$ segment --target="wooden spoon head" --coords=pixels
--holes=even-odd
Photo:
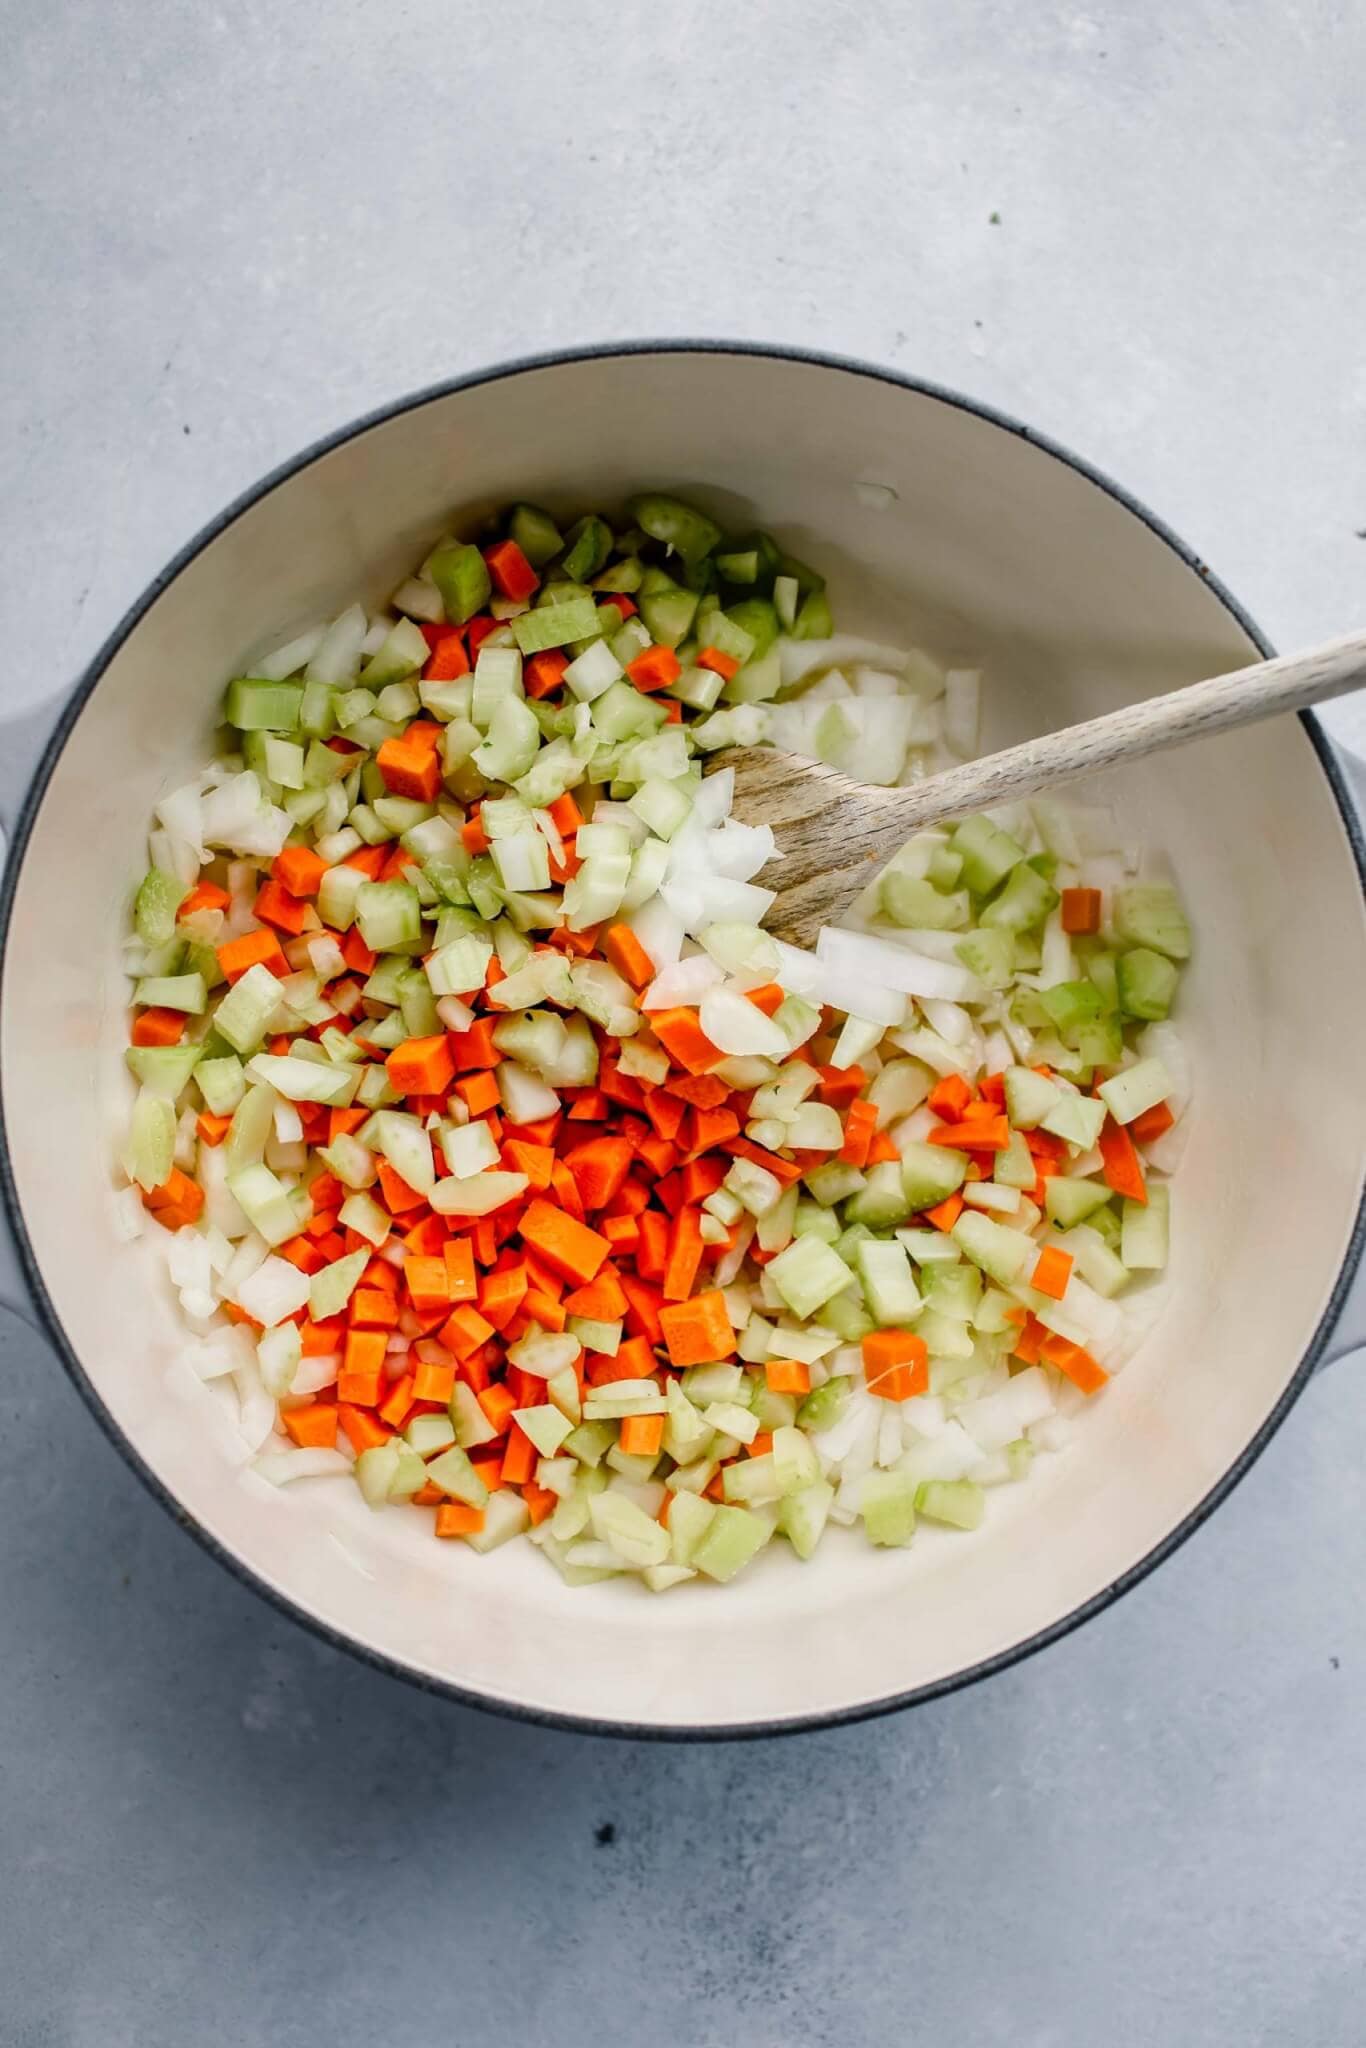
[[[765,887],[777,890],[777,897],[764,922],[775,937],[811,948],[822,926],[835,923],[896,848],[887,844],[885,811],[889,800],[905,793],[859,785],[827,765],[765,746],[725,750],[710,757],[708,773],[727,767],[735,772],[734,816],[747,825],[771,825],[781,853],[755,878]]]

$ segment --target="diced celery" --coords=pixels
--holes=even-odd
[[[1004,1287],[1009,1287],[1019,1279],[1031,1257],[1034,1249],[1030,1239],[1020,1232],[998,1224],[979,1212],[966,1209],[953,1226],[952,1236],[966,1256]]]
[[[930,1520],[965,1530],[972,1530],[980,1526],[985,1512],[985,1495],[981,1486],[966,1480],[930,1480],[922,1483],[916,1490],[915,1505],[917,1512]]]
[[[1157,1271],[1165,1268],[1168,1256],[1169,1221],[1169,1189],[1164,1183],[1150,1183],[1147,1188],[1148,1200],[1146,1206],[1126,1198],[1123,1204],[1121,1226],[1121,1258],[1125,1267],[1135,1271]]]
[[[1163,1020],[1169,1015],[1179,978],[1179,970],[1171,960],[1150,948],[1140,947],[1122,953],[1115,964],[1116,994],[1119,1006],[1128,1016],[1150,1021]]]
[[[982,911],[981,925],[988,928],[1019,932],[1041,923],[1059,902],[1059,893],[1029,862],[1020,862],[1011,872],[1004,887]]]
[[[797,1239],[765,1268],[765,1273],[798,1320],[806,1320],[855,1281],[850,1269],[831,1247],[814,1238]]]
[[[849,1197],[844,1206],[844,1217],[847,1224],[862,1224],[873,1230],[886,1230],[904,1222],[917,1206],[932,1206],[924,1203],[919,1204],[907,1193],[903,1165],[892,1161],[881,1161],[867,1169],[864,1187]],[[942,1153],[944,1148],[929,1148]],[[960,1156],[949,1152],[950,1159]]]
[[[298,1234],[299,1222],[287,1190],[274,1173],[263,1163],[256,1162],[228,1175],[228,1188],[252,1225],[273,1248]]]
[[[275,1099],[272,1091],[260,1085],[254,1085],[247,1089],[233,1114],[233,1119],[224,1143],[224,1155],[230,1173],[262,1159],[267,1141],[273,1130]]]
[[[1045,1180],[1045,1210],[1049,1219],[1066,1229],[1083,1222],[1108,1202],[1111,1191],[1102,1181],[1065,1175],[1053,1175]]]
[[[970,923],[970,900],[966,890],[950,894],[941,893],[929,880],[890,869],[883,875],[879,888],[879,907],[882,915],[901,928],[960,930]]]
[[[875,1545],[885,1547],[906,1547],[912,1542],[915,1529],[916,1481],[905,1472],[893,1470],[867,1472],[860,1485],[860,1509],[867,1539]]]
[[[466,1452],[457,1443],[444,1451],[426,1467],[427,1480],[455,1499],[475,1508],[486,1507],[490,1498],[488,1488],[474,1468]]]
[[[681,587],[666,576],[662,576],[652,589],[642,585],[639,601],[640,615],[654,642],[672,648],[679,646],[692,627],[699,602],[694,593]]]
[[[369,1261],[370,1253],[363,1251],[346,1255],[321,1268],[310,1278],[309,1313],[314,1322],[322,1322],[339,1315],[346,1306]]]
[[[829,638],[833,629],[833,614],[826,594],[821,590],[805,597],[800,606],[792,630],[792,637],[798,640],[821,640]]]
[[[177,1121],[172,1099],[144,1087],[135,1100],[124,1157],[124,1165],[130,1179],[147,1192],[165,1185],[174,1164]]]
[[[933,1228],[906,1228],[897,1230],[896,1236],[918,1266],[953,1264],[961,1261],[961,1253],[951,1237]]]
[[[1026,1140],[1020,1131],[1013,1129],[1008,1147],[994,1155],[993,1180],[999,1187],[1026,1191],[1034,1186],[1037,1176],[1037,1170]]]
[[[509,1489],[500,1489],[489,1497],[485,1512],[483,1528],[464,1539],[473,1551],[484,1555],[527,1530],[530,1517],[526,1503],[517,1493]]]
[[[146,947],[166,946],[176,935],[176,913],[187,892],[179,880],[154,867],[148,871],[140,885],[135,899],[133,917],[136,934]]]
[[[1091,1149],[1098,1141],[1105,1119],[1106,1102],[1069,1091],[1063,1091],[1056,1102],[1039,1122],[1041,1128],[1083,1151]]]
[[[1005,989],[1009,986],[1017,967],[1023,967],[1020,936],[1007,930],[995,929],[971,931],[955,944],[955,952],[958,959],[991,990]]]
[[[1130,946],[1152,949],[1175,961],[1189,959],[1191,948],[1190,929],[1178,892],[1169,885],[1137,884],[1115,891],[1113,918],[1116,934]]]
[[[983,1286],[979,1269],[964,1258],[953,1262],[932,1262],[923,1276],[926,1303],[936,1314],[965,1321],[973,1319],[981,1301]]]
[[[859,1169],[836,1160],[807,1170],[803,1181],[814,1200],[826,1208],[831,1208],[862,1189],[867,1185],[866,1176]]]
[[[194,973],[174,976],[149,976],[137,981],[133,999],[136,1004],[176,1009],[187,1014],[201,1015],[205,1007],[207,994],[203,977]]]
[[[590,1524],[599,1540],[608,1544],[625,1565],[633,1569],[662,1564],[670,1554],[670,1533],[622,1493],[610,1489],[594,1495],[589,1504]]]
[[[1017,1130],[1034,1129],[1060,1099],[1061,1091],[1051,1079],[1021,1065],[1006,1068],[1005,1079],[1006,1106],[1010,1122]]]
[[[512,507],[508,523],[509,534],[534,568],[540,570],[558,554],[564,545],[563,537],[548,514],[538,507],[523,503]]]
[[[282,734],[297,729],[303,689],[301,685],[285,682],[275,682],[252,678],[236,678],[229,684],[224,703],[224,717],[226,722],[240,731],[271,731]]]
[[[723,538],[722,529],[705,514],[688,504],[662,493],[647,493],[632,499],[630,508],[632,516],[644,533],[681,557],[685,564],[695,565],[714,550]]]
[[[1145,1111],[1163,1102],[1172,1089],[1172,1079],[1161,1059],[1150,1057],[1122,1070],[1100,1084],[1099,1092],[1104,1105],[1119,1124],[1128,1124]]]
[[[572,581],[585,582],[599,572],[608,560],[612,547],[612,534],[605,521],[595,514],[587,514],[573,524],[564,538],[564,556],[561,566],[564,574]]]
[[[807,1561],[813,1554],[823,1533],[834,1497],[834,1487],[824,1478],[815,1478],[811,1483],[784,1495],[778,1507],[778,1528],[787,1537],[798,1557]]]
[[[514,1419],[542,1456],[552,1457],[572,1432],[573,1424],[556,1406],[547,1402],[532,1408],[514,1410]]]
[[[922,1141],[910,1141],[903,1146],[901,1166],[902,1185],[909,1213],[918,1213],[937,1206],[962,1185],[969,1162],[967,1154],[949,1147],[929,1144]]]
[[[590,595],[569,597],[563,601],[548,602],[520,615],[510,623],[520,653],[527,655],[595,638],[601,631],[596,605]]]
[[[246,1069],[249,1077],[270,1087],[287,1101],[321,1103],[333,1107],[346,1107],[354,1100],[359,1078],[355,1069],[288,1055],[280,1056],[257,1054]]]
[[[1043,1010],[1067,1043],[1074,1043],[1076,1028],[1102,1015],[1103,999],[1100,990],[1093,981],[1087,979],[1059,983],[1040,992],[1039,1000]]]
[[[238,1053],[244,1056],[254,1051],[271,1027],[281,1004],[280,983],[268,967],[258,961],[243,974],[221,999],[214,1014],[214,1030]]]
[[[477,547],[450,542],[436,551],[427,566],[427,572],[440,592],[447,619],[454,623],[463,624],[482,608],[490,596],[492,587],[487,566]]]
[[[797,1412],[797,1420],[800,1427],[812,1432],[818,1432],[830,1428],[837,1421],[845,1406],[853,1381],[846,1375],[834,1375],[821,1386],[805,1396]]]
[[[962,878],[967,887],[979,895],[991,893],[1014,866],[1025,859],[1025,848],[984,816],[976,816],[963,821],[956,828],[950,841],[953,851],[962,858]]]
[[[322,878],[317,899],[318,911],[325,924],[336,930],[348,929],[355,920],[359,891],[367,884],[367,878],[361,869],[339,865],[328,869]]]
[[[693,1549],[691,1561],[695,1568],[718,1583],[728,1583],[746,1565],[771,1538],[774,1526],[767,1519],[741,1507],[720,1504]]]
[[[404,882],[377,882],[364,880],[356,896],[356,920],[363,942],[374,952],[414,950],[422,943],[421,903],[415,888]]]
[[[388,1212],[366,1194],[358,1191],[349,1196],[338,1213],[341,1226],[355,1230],[377,1249],[387,1241],[392,1225]]]
[[[128,1047],[125,1052],[125,1060],[129,1069],[143,1086],[152,1093],[174,1101],[185,1087],[200,1060],[200,1046],[179,1044],[165,1047]]]

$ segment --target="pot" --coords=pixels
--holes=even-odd
[[[1141,1351],[1086,1416],[1074,1447],[994,1498],[984,1532],[889,1553],[836,1539],[804,1567],[775,1550],[725,1592],[690,1584],[659,1600],[617,1581],[570,1592],[526,1543],[480,1558],[397,1515],[372,1516],[348,1480],[313,1481],[277,1492],[244,1475],[202,1409],[167,1390],[183,1336],[158,1249],[116,1238],[111,1164],[127,1109],[126,992],[118,955],[153,803],[208,758],[225,676],[358,593],[380,600],[445,527],[521,495],[567,513],[653,483],[696,498],[733,528],[762,522],[828,569],[840,624],[982,660],[987,675],[985,744],[998,745],[1248,662],[1267,644],[1190,551],[1112,484],[1018,425],[947,393],[857,363],[723,344],[664,344],[563,355],[461,379],[350,427],[268,478],[191,543],[125,619],[60,712],[34,769],[34,723],[5,752],[30,778],[4,883],[0,1042],[4,1190],[19,1255],[9,1294],[25,1288],[57,1354],[106,1432],[156,1495],[240,1576],[320,1634],[390,1670],[465,1701],[552,1722],[641,1735],[752,1734],[858,1717],[921,1700],[1005,1666],[1103,1607],[1165,1557],[1227,1493],[1282,1421],[1317,1360],[1365,1339],[1366,1304],[1341,1317],[1362,1248],[1366,1089],[1349,1077],[1366,991],[1363,843],[1337,761],[1307,714],[1225,736],[1128,771],[1115,791],[1128,827],[1174,858],[1198,937],[1181,1013],[1197,1081],[1193,1134],[1176,1182],[1174,1247],[1167,1304]]]

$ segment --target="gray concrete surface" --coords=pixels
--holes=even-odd
[[[145,580],[204,518],[315,433],[446,372],[566,341],[697,331],[826,345],[925,373],[1016,411],[1121,477],[1199,547],[1281,645],[1348,628],[1366,613],[1366,157],[1358,106],[1366,37],[1360,12],[1329,0],[931,7],[918,1],[479,8],[463,0],[303,0],[296,6],[4,0],[0,432],[5,710],[65,686]],[[0,2040],[17,2048],[283,2048],[447,2040],[636,2048],[863,2048],[903,2039],[1032,2048],[1333,2048],[1362,2038],[1366,1360],[1320,1379],[1238,1494],[1157,1577],[1080,1634],[989,1686],[868,1728],[710,1750],[619,1745],[510,1726],[428,1700],[319,1647],[223,1575],[140,1491],[37,1343],[12,1322],[0,1327]],[[1366,718],[1342,706],[1334,727],[1366,744]]]

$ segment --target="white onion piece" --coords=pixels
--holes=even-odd
[[[942,722],[943,738],[952,752],[965,759],[977,753],[979,740],[981,671],[977,669],[950,669],[946,676]]]
[[[986,992],[980,980],[965,968],[911,953],[880,938],[825,927],[818,937],[817,954],[830,972],[840,977],[846,993],[868,979],[915,997],[940,997],[957,1002],[981,1001]]]
[[[708,991],[721,985],[726,977],[721,967],[705,953],[698,953],[664,967],[647,989],[642,999],[641,1008],[648,1013],[681,1005],[696,1005]]]
[[[728,987],[712,987],[701,996],[699,1022],[704,1035],[723,1052],[729,1055],[754,1055],[782,1060],[788,1052],[787,1038],[781,1028],[746,996]]]
[[[256,1458],[251,1469],[274,1486],[283,1486],[302,1479],[347,1474],[351,1468],[350,1461],[337,1449],[322,1447],[296,1447],[265,1452]]]
[[[853,635],[836,635],[827,639],[797,641],[785,637],[779,639],[778,648],[782,685],[785,689],[793,687],[807,676],[844,663],[863,663],[904,674],[910,666],[910,656],[904,651]]]
[[[661,972],[679,960],[685,935],[683,923],[661,897],[657,896],[628,915],[626,922],[644,948],[656,970]]]
[[[271,653],[253,662],[246,672],[251,676],[270,681],[280,681],[294,675],[310,661],[320,646],[327,630],[323,624],[317,624],[278,647]]]
[[[716,875],[738,882],[748,882],[776,857],[778,852],[772,828],[768,826],[750,826],[729,818],[719,831],[708,835],[703,856]]]
[[[238,1286],[234,1299],[253,1319],[267,1328],[273,1328],[306,1304],[309,1296],[309,1278],[284,1259],[269,1254],[251,1275]]]

